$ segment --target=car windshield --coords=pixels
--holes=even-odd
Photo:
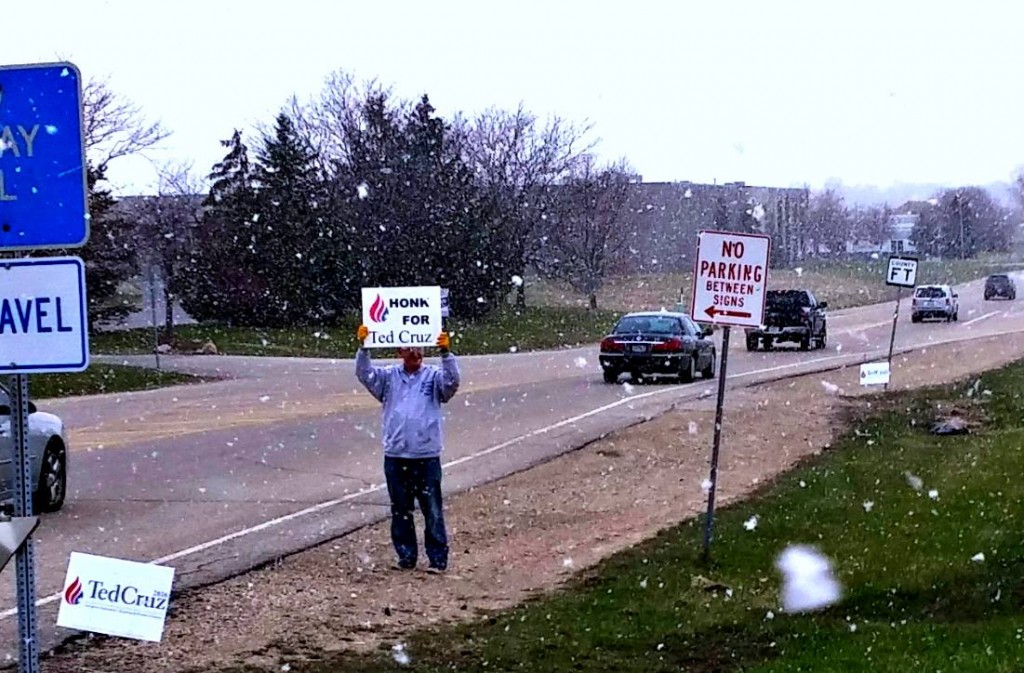
[[[923,287],[917,289],[915,296],[919,298],[925,298],[929,299],[944,298],[946,294],[943,288],[935,287]]]
[[[767,293],[767,302],[771,304],[787,306],[805,307],[809,305],[809,300],[806,292],[798,290],[769,290]]]
[[[619,321],[614,330],[615,334],[635,333],[676,335],[683,333],[680,321],[674,317],[642,316],[626,316]]]
[[[988,280],[991,282],[1006,282],[1010,279],[1005,275],[991,275]]]

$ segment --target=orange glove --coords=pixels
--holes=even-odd
[[[450,345],[450,335],[446,332],[441,332],[438,337],[436,343],[437,347],[444,353],[449,351]]]
[[[369,328],[365,325],[360,325],[357,330],[357,337],[361,344],[365,341],[369,334]]]

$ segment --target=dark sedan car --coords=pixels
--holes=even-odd
[[[634,380],[647,376],[672,376],[684,382],[692,382],[699,372],[703,378],[709,379],[715,377],[717,356],[710,326],[701,328],[685,313],[663,311],[631,313],[620,318],[610,334],[602,340],[599,359],[606,383],[616,383],[622,373],[628,373]]]
[[[1015,300],[1016,294],[1016,289],[1015,284],[1012,278],[1005,274],[994,274],[987,277],[984,290],[984,300],[990,300],[996,298],[1005,298],[1011,300]]]

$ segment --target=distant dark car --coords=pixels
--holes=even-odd
[[[760,343],[767,350],[775,343],[784,342],[796,342],[802,350],[809,350],[812,345],[816,348],[825,348],[827,344],[827,302],[819,302],[810,290],[803,289],[782,289],[766,291],[765,302],[764,326],[757,328],[750,328],[745,331],[747,351],[755,351]]]
[[[700,327],[686,313],[661,311],[630,313],[620,318],[608,336],[601,341],[599,358],[605,383],[616,383],[622,373],[628,373],[634,380],[646,376],[667,376],[676,377],[683,382],[693,382],[698,372],[705,379],[713,378],[716,372],[717,356],[710,326]]]
[[[994,274],[987,277],[984,292],[984,300],[990,300],[996,298],[1005,298],[1011,300],[1015,300],[1016,296],[1016,289],[1014,281],[1008,275],[1002,274]]]

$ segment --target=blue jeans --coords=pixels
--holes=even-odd
[[[418,548],[414,517],[414,506],[417,502],[424,517],[424,548],[431,566],[443,569],[447,567],[449,549],[443,513],[441,482],[442,471],[440,458],[397,458],[384,456],[384,469],[391,506],[391,537],[401,566],[412,567],[416,564]]]

